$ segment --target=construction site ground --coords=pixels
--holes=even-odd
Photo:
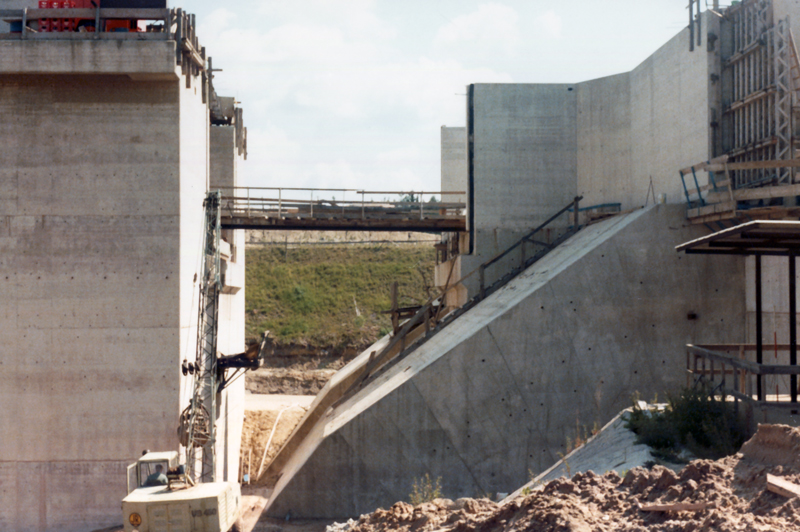
[[[438,499],[415,506],[401,501],[386,509],[380,509],[346,525],[335,526],[336,532],[422,531],[463,532],[505,532],[534,530],[538,532],[643,531],[675,532],[680,531],[759,531],[800,530],[800,498],[780,495],[767,490],[767,473],[794,483],[800,482],[800,429],[779,425],[761,425],[756,435],[743,446],[738,454],[715,461],[695,460],[677,472],[656,464],[650,469],[635,467],[621,476],[615,471],[599,474],[589,471],[555,479],[499,504],[486,499]]]
[[[310,356],[269,357],[265,365],[246,374],[246,389],[253,394],[295,395],[316,395],[328,381],[352,356]]]
[[[331,520],[296,520],[289,516],[282,520],[259,516],[272,490],[268,483],[257,481],[243,487],[243,530],[258,532],[321,532],[328,527],[328,532],[435,531],[449,532],[576,531],[735,531],[800,530],[800,498],[788,498],[766,490],[766,474],[771,474],[793,483],[800,483],[800,429],[779,425],[760,425],[757,434],[743,446],[739,454],[716,461],[697,460],[676,471],[660,465],[617,471],[582,471],[550,480],[558,467],[552,469],[546,479],[536,482],[498,503],[488,499],[438,499],[415,506],[403,501],[346,523],[335,523]],[[266,457],[267,462],[302,416],[313,397],[249,395],[243,440],[243,457],[263,453],[270,434],[275,432]],[[598,456],[591,461],[602,463],[621,453],[631,458],[631,452],[647,458],[632,437],[620,435],[625,430],[617,417],[584,447]],[[613,446],[603,439],[611,438],[616,442]]]

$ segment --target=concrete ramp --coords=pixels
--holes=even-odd
[[[678,255],[673,246],[708,232],[704,227],[687,226],[682,206],[660,205],[613,218],[584,229],[355,393],[320,416],[284,464],[266,512],[275,517],[348,518],[407,499],[414,481],[426,475],[440,477],[443,495],[450,498],[510,492],[553,464],[577,434],[605,424],[630,403],[631,394],[638,389],[648,399],[684,385],[684,344],[743,341],[744,294],[726,287],[743,285],[744,262],[736,258]]]

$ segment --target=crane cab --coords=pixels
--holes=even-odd
[[[147,452],[140,457],[136,462],[128,466],[127,471],[127,493],[129,494],[135,489],[146,486],[165,485],[168,471],[177,468],[179,464],[177,451],[170,451],[168,452]],[[165,480],[163,483],[158,481],[158,477],[159,473],[163,474]]]
[[[183,477],[177,452],[148,452],[128,467],[128,494],[122,501],[124,532],[227,532],[233,527],[238,517],[241,495],[239,483],[230,482],[213,482],[191,485],[177,477]]]

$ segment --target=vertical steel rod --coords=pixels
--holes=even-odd
[[[763,364],[763,342],[762,333],[763,327],[762,304],[762,258],[760,254],[755,254],[755,272],[756,312],[756,360],[757,364]],[[759,372],[757,376],[757,397],[758,401],[763,401],[762,388],[762,376]]]
[[[794,253],[790,250],[789,255],[789,315],[790,337],[790,365],[797,365],[797,331],[796,308],[796,261]],[[790,375],[790,385],[791,403],[797,403],[797,375]]]

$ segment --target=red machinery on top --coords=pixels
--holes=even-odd
[[[70,32],[81,31],[92,32],[96,31],[95,24],[95,19],[61,18],[52,18],[39,20],[39,32]],[[38,5],[39,9],[86,8],[95,9],[102,0],[39,0]],[[137,20],[123,19],[119,20],[104,20],[101,31],[112,32],[120,31],[129,32],[140,32]],[[118,7],[118,2],[111,2],[105,1],[101,7]]]

